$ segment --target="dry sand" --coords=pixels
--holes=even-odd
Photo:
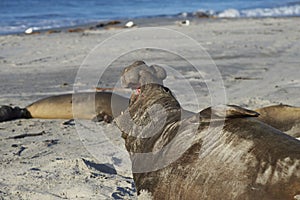
[[[119,132],[114,124],[94,123],[86,121],[74,122],[82,125],[82,130],[72,123],[63,124],[63,120],[24,119],[0,123],[0,199],[117,199],[124,198],[132,199],[136,198],[133,181],[130,177],[130,164]],[[143,23],[139,20],[138,27],[149,26],[163,27],[178,31],[187,35],[200,43],[212,58],[221,74],[226,90],[227,102],[252,108],[281,103],[300,106],[300,22],[299,18],[266,18],[262,19],[212,19],[206,20],[192,19],[190,26],[180,26],[171,20]],[[83,32],[69,33],[65,31],[51,34],[45,33],[30,35],[12,35],[0,36],[0,104],[9,105],[25,106],[39,98],[51,95],[72,92],[76,75],[80,66],[95,46],[123,30],[87,30]],[[205,85],[216,81],[209,70],[203,73],[201,78],[198,72],[192,70],[188,64],[178,56],[158,50],[143,49],[121,57],[113,63],[99,83],[100,87],[114,87],[122,68],[136,59],[143,59],[150,63],[162,63],[174,67],[174,74],[170,73],[166,83],[171,89],[185,108],[196,112],[210,105],[211,101],[209,92]],[[201,53],[192,51],[184,41],[173,36],[151,37],[151,34],[146,36],[148,42],[158,43],[171,46],[190,55],[189,59],[199,63],[207,64],[206,58]],[[118,40],[116,44],[106,49],[107,55],[115,53],[127,43],[123,40]],[[26,133],[41,133],[41,135],[16,139],[7,138]],[[87,84],[84,80],[80,88],[91,89],[96,86]],[[184,87],[187,80],[196,93]],[[91,71],[105,66],[92,66]],[[135,38],[143,44],[144,38]],[[101,133],[97,138],[97,130],[101,128]],[[89,132],[85,133],[88,128]]]

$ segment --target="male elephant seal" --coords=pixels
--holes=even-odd
[[[39,100],[29,105],[25,108],[21,108],[17,107],[13,108],[9,106],[2,106],[0,109],[0,122],[10,120],[21,118],[33,118],[56,119],[71,119],[75,118],[82,119],[94,119],[99,121],[103,120],[109,122],[113,119],[113,116],[118,116],[124,110],[128,107],[128,99],[122,96],[108,92],[82,92],[84,93],[66,94],[53,96]]]
[[[154,199],[222,199],[226,200],[243,199],[266,199],[270,200],[297,199],[300,195],[300,141],[297,140],[258,120],[256,112],[248,110],[235,106],[223,106],[215,108],[209,108],[191,117],[181,120],[181,108],[169,89],[157,83],[157,77],[153,74],[147,72],[149,82],[142,81],[143,76],[132,79],[127,74],[130,70],[143,71],[146,64],[141,62],[125,68],[122,77],[125,86],[129,86],[139,90],[131,96],[129,107],[125,112],[115,119],[118,126],[122,132],[122,136],[125,140],[125,144],[132,161],[133,176],[138,193],[142,191],[149,191]],[[166,160],[173,157],[179,158],[162,167],[156,167]],[[188,143],[187,148],[181,148]]]

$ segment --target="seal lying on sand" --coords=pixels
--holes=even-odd
[[[279,199],[297,199],[300,195],[300,141],[297,140],[258,120],[256,112],[248,110],[235,106],[224,106],[206,109],[191,117],[181,119],[181,108],[169,89],[157,83],[157,77],[152,73],[153,79],[148,78],[148,82],[141,80],[142,76],[138,79],[132,80],[126,75],[134,68],[138,70],[141,64],[145,69],[145,63],[135,64],[124,69],[122,80],[125,86],[129,86],[139,91],[131,96],[129,108],[125,112],[115,119],[117,124],[120,129],[132,161],[133,176],[138,193],[142,191],[148,191],[154,199],[268,199],[272,200]],[[178,158],[172,161],[174,157]]]
[[[0,109],[0,121],[6,121],[21,118],[33,118],[56,119],[71,119],[75,118],[82,119],[91,119],[100,121],[103,120],[109,123],[113,118],[113,116],[118,116],[124,110],[128,107],[128,99],[122,96],[108,92],[83,92],[85,93],[65,94],[61,95],[53,96],[39,100],[31,104],[25,108],[21,108],[17,107],[13,108],[9,106],[2,106]]]
[[[0,122],[17,119],[24,118],[60,119],[70,119],[74,118],[74,114],[71,108],[75,109],[72,105],[72,94],[64,94],[48,97],[37,101],[24,108],[5,106],[6,105],[0,107]],[[75,117],[81,119],[95,119],[99,121],[103,120],[110,123],[112,119],[117,116],[128,107],[129,100],[125,97],[109,92],[99,92],[95,93],[91,92],[86,92],[84,93],[78,93],[76,96],[77,101],[76,106],[78,106],[77,113]],[[300,137],[300,108],[286,105],[275,105],[272,106],[260,108],[256,110],[260,115],[258,119],[259,120],[285,133],[294,137]],[[196,113],[182,109],[182,117],[190,117]],[[113,107],[111,96],[114,96],[113,101]],[[93,103],[95,99],[95,108]]]
[[[285,133],[294,137],[299,138],[300,136],[300,108],[287,105],[273,105],[275,106],[270,106],[262,108],[256,110],[256,112],[260,113],[259,120],[271,126],[280,130]]]
[[[22,118],[32,118],[55,119],[70,119],[74,118],[83,119],[94,119],[98,121],[104,120],[104,121],[109,122],[127,108],[128,106],[129,99],[119,95],[108,92],[101,92],[93,93],[86,92],[75,94],[75,98],[70,94],[66,94],[49,97],[37,101],[24,108],[5,106],[0,107],[0,122],[5,121]],[[257,109],[256,111],[261,114],[258,119],[294,137],[300,137],[300,108],[282,105],[278,105]],[[137,79],[147,82],[152,73],[155,75],[157,84],[161,84],[166,77],[166,71],[155,65],[148,67],[144,65],[142,61],[136,61],[130,68],[130,72],[127,76],[129,77],[122,77],[129,79],[134,82],[138,82]],[[193,116],[195,113],[183,109],[181,114],[183,118]],[[136,65],[143,66],[142,70],[135,68]],[[76,102],[74,107],[72,103],[72,99],[77,101]],[[130,85],[129,86],[134,87],[134,85]]]
[[[5,106],[0,107],[0,122],[17,119],[24,118],[31,118],[54,119],[71,119],[75,118],[80,119],[91,119],[99,121],[103,120],[107,122],[111,122],[114,117],[117,116],[128,107],[129,99],[125,97],[109,92],[87,92],[83,93],[66,94],[48,97],[37,101],[24,108]],[[161,81],[166,78],[166,74],[163,69],[155,66],[145,68],[149,71],[144,70],[141,74],[130,73],[132,74],[131,80],[135,77],[143,76],[146,81],[146,74],[151,72],[156,74],[156,75]],[[193,113],[189,111],[183,110],[183,114],[186,116],[192,115]],[[71,102],[75,100],[77,102]]]

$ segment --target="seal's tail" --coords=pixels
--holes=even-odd
[[[5,105],[0,107],[0,122],[12,120],[16,119],[25,118],[31,118],[30,112],[25,108],[13,107],[7,106]]]

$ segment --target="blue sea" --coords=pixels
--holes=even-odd
[[[107,20],[124,19],[142,17],[165,16],[175,16],[181,13],[192,13],[200,10],[214,15],[218,17],[267,17],[290,16],[300,16],[300,1],[290,0],[224,0],[220,1],[216,0],[207,0],[205,1],[195,0],[107,0],[0,0],[0,34],[7,34],[11,33],[24,32],[27,28],[31,27],[37,30],[79,25]]]

